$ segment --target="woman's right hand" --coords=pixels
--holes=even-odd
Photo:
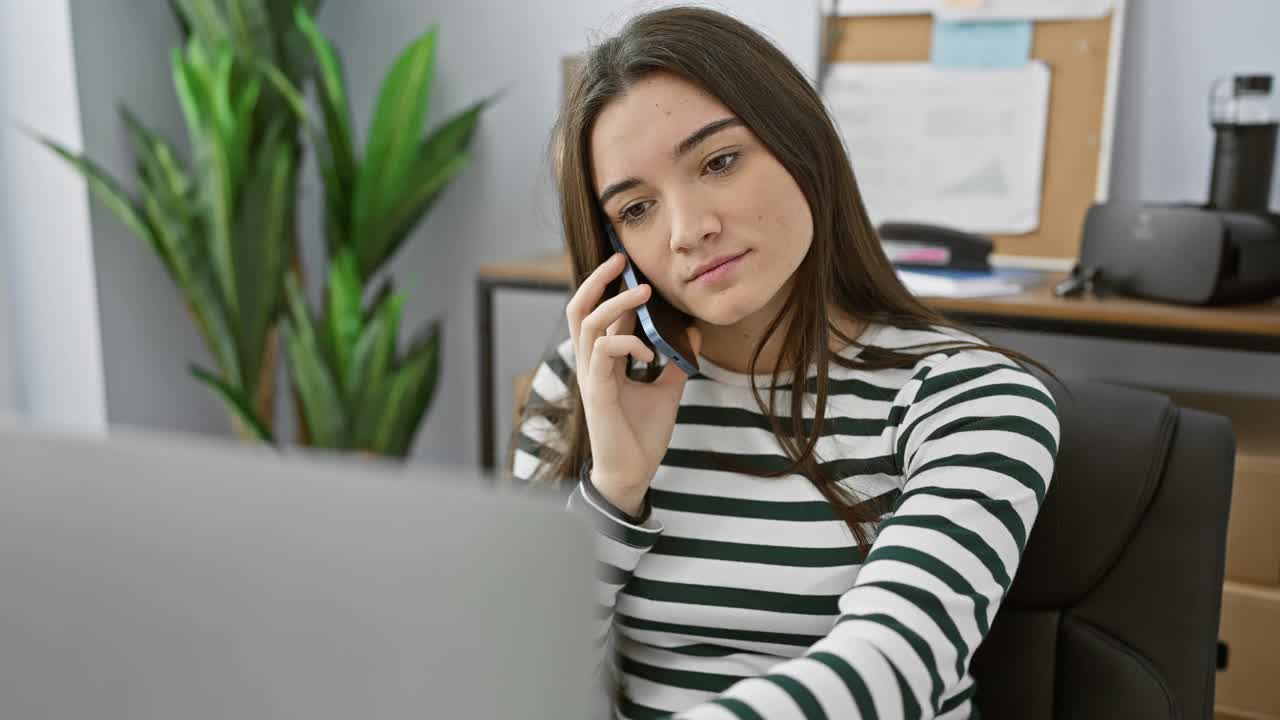
[[[639,514],[650,483],[668,447],[687,375],[674,363],[669,361],[655,383],[645,383],[629,379],[624,371],[627,356],[652,364],[655,355],[633,332],[636,321],[635,309],[648,300],[653,289],[645,283],[601,302],[605,289],[625,270],[625,257],[618,252],[603,263],[582,283],[567,306],[566,313],[576,361],[576,377],[584,407],[592,455],[591,482],[599,492],[617,508],[631,515]],[[701,341],[695,328],[688,331],[696,355]]]

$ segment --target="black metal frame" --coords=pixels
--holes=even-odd
[[[565,293],[570,287],[561,282],[478,277],[476,285],[476,320],[479,360],[478,376],[480,409],[479,416],[479,430],[480,436],[479,459],[480,467],[487,472],[497,467],[495,399],[494,329],[495,325],[493,302],[497,289],[527,290]]]
[[[954,320],[980,328],[1127,340],[1186,346],[1280,354],[1280,336],[1232,332],[1106,323],[1022,315],[964,311],[949,311],[945,314]],[[497,465],[495,400],[494,334],[495,324],[493,301],[498,289],[527,290],[565,293],[569,286],[561,282],[479,277],[477,281],[477,332],[479,355],[479,430],[480,434],[479,463],[484,470],[493,470]]]

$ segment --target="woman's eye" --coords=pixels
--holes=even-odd
[[[738,160],[739,153],[735,152],[730,152],[715,157],[708,161],[705,166],[706,170],[712,174],[719,175],[728,172]]]
[[[623,209],[621,213],[621,220],[626,224],[633,224],[642,220],[647,209],[647,204],[642,202],[630,205]]]

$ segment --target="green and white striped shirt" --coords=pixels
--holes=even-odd
[[[815,487],[801,475],[765,478],[720,469],[713,455],[727,453],[758,468],[786,467],[787,458],[751,393],[750,378],[701,360],[701,373],[686,383],[670,447],[650,486],[650,515],[637,525],[607,503],[588,483],[578,485],[569,502],[597,527],[601,647],[623,690],[615,710],[623,718],[677,717],[683,720],[779,720],[795,718],[968,718],[974,713],[969,663],[1007,591],[1053,472],[1059,432],[1055,403],[1040,381],[996,352],[950,349],[928,355],[910,369],[865,371],[831,366],[827,419],[816,456],[846,488],[884,508],[865,562],[849,529]],[[525,481],[538,470],[540,448],[558,448],[550,423],[536,415],[523,423],[512,470]],[[572,378],[573,356],[567,341],[536,371],[530,402],[562,399]],[[863,345],[898,348],[962,337],[950,331],[922,332],[874,325],[860,338]],[[790,395],[781,391],[777,407],[789,411]]]

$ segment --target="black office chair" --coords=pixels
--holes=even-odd
[[[1053,389],[1061,411],[1062,439],[1054,478],[1009,595],[972,664],[978,687],[977,703],[984,720],[1107,720],[1212,718],[1227,522],[1233,475],[1235,437],[1227,418],[1176,406],[1164,395],[1094,382],[1067,382],[1068,393]]]

